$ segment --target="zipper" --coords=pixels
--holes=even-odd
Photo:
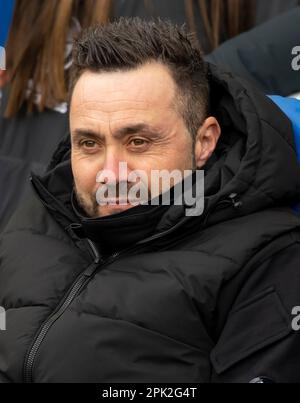
[[[28,351],[24,362],[23,373],[24,383],[33,383],[33,371],[35,359],[42,343],[51,327],[55,322],[63,314],[73,301],[83,287],[84,288],[90,280],[95,271],[110,263],[119,257],[139,249],[138,247],[156,240],[170,234],[183,224],[187,220],[182,220],[180,223],[176,224],[171,228],[167,230],[149,237],[136,243],[133,247],[128,248],[124,250],[113,253],[110,257],[103,261],[100,256],[97,248],[91,240],[85,239],[94,257],[94,261],[87,268],[75,281],[68,292],[67,292],[65,297],[55,310],[39,329],[33,343]],[[218,202],[215,207],[209,210],[204,220],[204,226],[212,211],[216,211],[219,207],[225,208],[229,204],[233,204],[236,203],[236,194],[231,194],[228,199]],[[186,217],[186,219],[190,219],[190,217]]]
[[[40,328],[25,358],[23,374],[24,383],[33,383],[33,372],[34,362],[40,347],[49,330],[54,323],[66,310],[73,301],[83,287],[85,287],[96,270],[110,263],[120,256],[126,254],[139,248],[135,247],[142,242],[139,242],[133,247],[128,248],[124,250],[113,253],[109,258],[102,262],[96,246],[91,240],[87,239],[86,240],[94,256],[94,261],[75,281],[66,296],[56,309]],[[155,237],[151,237],[146,240],[150,241],[153,239],[164,236],[169,230],[159,234]]]
[[[61,316],[71,304],[82,288],[86,286],[90,279],[97,269],[101,268],[115,260],[119,256],[134,250],[138,248],[132,247],[122,251],[116,252],[104,261],[101,261],[97,248],[91,240],[87,239],[86,240],[95,258],[94,262],[90,265],[87,268],[75,281],[63,300],[55,310],[40,328],[26,356],[24,363],[23,375],[24,383],[33,383],[33,371],[35,359],[42,343],[51,327],[57,319],[59,319]]]
[[[74,299],[77,294],[82,287],[87,282],[88,278],[86,275],[81,275],[76,281],[73,285],[71,289],[63,303],[57,311],[44,323],[40,329],[36,338],[28,353],[25,361],[24,372],[24,383],[32,383],[33,377],[33,368],[35,359],[39,349],[45,337],[52,325],[63,313]]]

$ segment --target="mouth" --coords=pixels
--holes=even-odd
[[[124,205],[125,206],[135,204],[133,205],[141,204],[142,202],[142,201],[138,199],[134,200],[122,199],[108,199],[101,201],[99,205],[101,206],[105,206],[107,205],[112,206],[117,205],[115,206],[120,206]]]

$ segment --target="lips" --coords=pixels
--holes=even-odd
[[[133,200],[123,199],[103,199],[105,200],[101,200],[101,204],[108,205],[123,205],[134,204],[139,203],[139,205],[142,201],[137,199]]]

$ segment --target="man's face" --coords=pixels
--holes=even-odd
[[[72,98],[70,113],[70,121],[72,145],[72,167],[77,198],[87,215],[94,218],[114,214],[132,207],[130,203],[120,205],[118,200],[105,206],[100,206],[96,199],[97,190],[104,185],[96,181],[100,171],[108,170],[114,173],[117,182],[127,182],[128,174],[135,170],[142,170],[147,174],[149,191],[151,186],[151,170],[166,170],[170,172],[176,169],[181,171],[194,169],[193,142],[182,117],[176,107],[176,90],[175,83],[167,68],[157,63],[151,63],[134,70],[115,72],[94,73],[89,71],[84,72],[75,86]],[[127,170],[120,171],[119,162],[127,162]],[[135,184],[128,182],[128,190]],[[105,182],[109,186],[109,178]]]

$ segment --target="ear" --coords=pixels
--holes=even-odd
[[[196,136],[195,147],[195,159],[197,168],[203,167],[211,156],[215,149],[221,133],[221,129],[219,124],[215,117],[208,117],[198,131]]]

